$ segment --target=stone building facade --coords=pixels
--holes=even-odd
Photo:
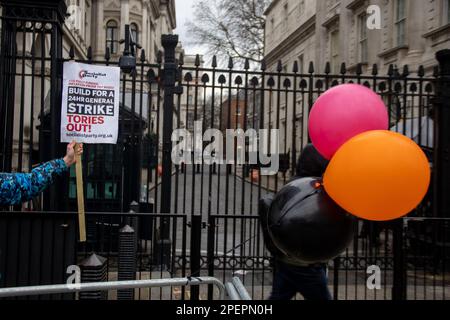
[[[266,10],[265,49],[265,58],[268,72],[276,72],[280,60],[283,72],[291,72],[295,61],[299,64],[299,73],[308,74],[310,62],[314,63],[315,73],[323,73],[327,62],[330,62],[331,73],[339,75],[342,63],[346,64],[347,72],[354,72],[360,63],[364,73],[370,73],[374,64],[377,64],[379,75],[386,75],[390,64],[392,64],[401,70],[407,64],[411,73],[416,73],[420,65],[424,66],[426,75],[431,75],[437,63],[435,56],[436,52],[450,47],[450,0],[325,0],[321,1],[309,0],[274,0]],[[279,107],[280,122],[275,124],[277,104],[277,97],[274,93],[272,97],[265,96],[264,127],[279,127],[283,131],[292,132],[293,126],[297,126],[297,132],[303,128],[303,136],[307,137],[307,107],[304,115],[300,107],[303,103],[298,96],[296,119],[293,119],[292,102],[286,104],[282,99]],[[280,148],[289,150],[292,145],[292,138],[289,134],[286,140],[280,138]],[[370,30],[366,25],[369,17],[380,23],[379,28]],[[306,143],[307,139],[296,141],[298,151]],[[368,7],[374,5],[378,12],[374,16],[372,11],[368,12]],[[269,108],[270,99],[275,107]],[[268,119],[272,119],[270,124]]]
[[[93,59],[101,59],[105,56],[106,47],[110,47],[111,59],[117,60],[123,49],[119,41],[124,38],[125,30],[125,24],[129,24],[134,40],[145,50],[148,62],[155,62],[157,53],[161,48],[161,35],[170,33],[176,28],[175,1],[173,0],[66,0],[69,16],[65,24],[67,29],[66,46],[75,45],[79,55],[85,54],[87,47],[92,46]]]

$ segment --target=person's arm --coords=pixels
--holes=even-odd
[[[0,205],[16,205],[26,201],[30,200],[38,195],[54,182],[55,178],[66,172],[71,165],[75,163],[75,153],[74,149],[75,143],[73,142],[67,146],[67,155],[62,159],[53,160],[45,163],[33,169],[31,173],[0,173]],[[82,154],[82,147],[78,153]]]
[[[67,171],[68,167],[63,159],[56,159],[45,163],[33,169],[31,173],[0,174],[0,205],[18,205],[35,197],[53,183],[56,177],[61,175]]]

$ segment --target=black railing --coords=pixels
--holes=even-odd
[[[0,248],[5,258],[0,266],[0,287],[61,283],[65,283],[70,274],[66,273],[68,266],[79,264],[93,253],[105,258],[107,281],[117,280],[119,272],[119,230],[128,224],[135,232],[136,249],[135,256],[135,269],[136,279],[149,279],[198,276],[214,276],[225,282],[236,276],[240,277],[253,299],[266,299],[271,291],[273,259],[263,245],[258,216],[211,215],[208,223],[195,215],[192,220],[186,214],[172,215],[145,213],[87,213],[87,243],[77,243],[77,218],[75,212],[2,212],[0,216]],[[393,224],[385,224],[360,222],[354,241],[342,255],[329,263],[329,287],[335,298],[342,300],[384,300],[393,298],[394,274]],[[450,240],[449,235],[450,219],[404,218],[403,222],[405,283],[406,298],[412,300],[445,300],[450,295]],[[140,289],[135,292],[134,299],[182,299],[215,297],[210,289],[205,288],[197,292],[174,289]],[[171,242],[168,265],[161,266],[163,252],[158,243],[159,222],[164,219],[168,222]],[[367,285],[371,265],[378,270],[379,288],[373,288]],[[39,297],[73,299],[71,295],[63,296]],[[109,299],[116,299],[115,292],[109,292]]]

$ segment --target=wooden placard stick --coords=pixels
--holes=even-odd
[[[83,177],[82,162],[81,155],[77,154],[80,146],[78,143],[75,145],[76,167],[76,179],[77,199],[78,211],[79,233],[79,242],[86,242],[86,236],[85,215],[84,198]]]

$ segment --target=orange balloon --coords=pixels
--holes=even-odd
[[[385,221],[397,219],[408,214],[418,206],[426,194],[430,183],[430,165],[424,153],[418,145],[407,137],[397,133],[386,131],[370,131],[352,138],[339,149],[332,159],[324,175],[324,186],[326,191],[335,202],[350,213],[363,219],[375,221]]]

